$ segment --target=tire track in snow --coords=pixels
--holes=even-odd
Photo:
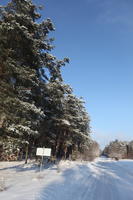
[[[98,172],[99,170],[99,177],[98,177],[96,182],[91,191],[91,194],[89,200],[113,200],[117,199],[118,200],[119,198],[119,194],[115,178],[111,176],[110,170],[107,171],[98,165],[97,164],[99,163],[96,163],[92,165],[97,169]]]
[[[86,199],[84,200],[87,200],[89,197],[89,200],[102,200],[106,199],[111,200],[114,198],[111,198],[111,190],[109,186],[108,188],[108,185],[106,175],[103,170],[102,171],[99,167],[95,167],[100,173],[99,172],[99,176],[97,176],[97,180],[95,182],[92,186],[91,191],[90,189],[90,194],[88,194],[88,197],[86,194]]]
[[[89,200],[93,199],[92,195],[93,193],[93,191],[96,186],[98,179],[97,181],[98,177],[95,173],[91,171],[91,167],[90,169],[91,174],[92,173],[86,183],[87,185],[88,183],[88,189],[86,190],[85,188],[83,192],[82,190],[81,196],[80,194],[79,200],[82,200],[80,199],[84,200],[88,200],[89,197]],[[95,166],[95,171],[99,171],[98,170]],[[89,167],[93,165],[91,163],[91,165],[89,165]],[[93,166],[93,170],[94,170],[94,166]]]

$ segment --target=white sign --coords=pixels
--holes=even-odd
[[[49,156],[50,158],[51,154],[51,149],[49,148],[45,148],[44,152],[45,156]]]
[[[46,156],[50,157],[51,155],[51,149],[49,148],[37,148],[36,155],[41,156]]]

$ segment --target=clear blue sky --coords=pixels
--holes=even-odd
[[[93,137],[100,143],[102,147],[110,141],[115,139],[128,140],[133,140],[133,1],[131,0],[54,0],[33,0],[37,4],[44,4],[45,8],[42,14],[44,18],[48,17],[51,18],[57,30],[51,35],[56,38],[54,44],[56,47],[54,53],[58,58],[69,57],[72,62],[63,69],[63,74],[65,82],[70,84],[74,88],[74,93],[78,96],[83,96],[86,102],[86,108],[91,118],[92,133]],[[5,2],[6,1],[2,0],[1,4]]]

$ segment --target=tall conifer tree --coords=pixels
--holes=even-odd
[[[16,135],[21,135],[29,138],[29,135],[34,135],[38,134],[38,129],[41,119],[44,118],[44,114],[43,110],[38,104],[37,95],[40,95],[40,78],[44,81],[48,78],[45,73],[45,67],[50,71],[50,80],[61,79],[60,67],[65,64],[66,58],[62,61],[57,61],[55,57],[48,53],[52,48],[51,41],[48,37],[48,33],[54,30],[53,24],[50,19],[46,19],[40,23],[35,23],[41,16],[37,12],[36,6],[32,4],[31,0],[13,0],[6,6],[0,8],[0,79],[0,88],[0,97],[1,95],[0,104],[0,111],[1,133],[6,134]]]

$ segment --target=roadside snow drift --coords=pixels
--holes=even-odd
[[[39,172],[39,168],[31,163],[31,164],[24,165],[22,162],[0,162],[0,188],[2,188],[0,192],[0,200],[133,200],[133,161],[129,160],[114,161],[109,159],[100,158],[91,163],[85,162],[79,162],[61,161],[59,165],[48,166],[43,169],[41,173]]]

